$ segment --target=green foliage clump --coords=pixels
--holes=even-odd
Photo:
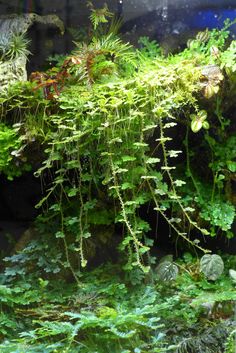
[[[162,56],[162,51],[158,43],[154,40],[151,41],[148,37],[142,36],[144,37],[140,37],[138,43],[140,47],[140,52],[141,56],[143,54],[146,59],[149,58],[157,58],[158,56]]]
[[[12,127],[0,122],[0,172],[6,175],[8,179],[12,180],[13,178],[21,175],[24,171],[29,170],[30,166],[25,163],[26,162],[23,155],[24,145],[22,138],[19,134],[19,129],[16,125]]]
[[[228,337],[226,344],[226,348],[225,352],[228,353],[234,353],[236,345],[236,330],[234,329],[230,334]]]
[[[0,345],[1,352],[13,352],[19,350],[24,353],[41,351],[62,353],[67,352],[74,352],[87,353],[92,352],[105,353],[110,350],[117,353],[138,351],[151,353],[172,352],[184,352],[192,347],[199,353],[205,352],[222,351],[226,339],[234,327],[233,320],[235,293],[234,285],[225,271],[223,275],[214,282],[208,281],[201,274],[198,260],[186,254],[183,259],[176,262],[180,272],[176,279],[167,281],[159,279],[154,269],[151,277],[146,277],[146,284],[142,280],[133,285],[123,277],[123,273],[117,265],[108,265],[99,267],[95,270],[81,274],[79,284],[70,284],[61,279],[38,278],[33,274],[28,276],[20,275],[17,280],[12,281],[7,274],[2,278],[2,283],[0,287],[1,299],[1,334],[4,339]]]
[[[49,219],[54,219],[54,228],[49,230],[59,246],[64,246],[64,257],[60,258],[61,263],[71,268],[75,278],[80,266],[85,267],[90,258],[93,244],[102,239],[104,245],[118,232],[124,236],[118,247],[128,256],[124,268],[128,271],[137,266],[145,272],[149,271],[148,252],[153,242],[145,236],[152,231],[147,221],[142,219],[140,210],[144,207],[150,207],[167,221],[172,230],[192,246],[206,252],[197,242],[193,242],[189,236],[189,229],[195,229],[204,235],[215,235],[218,231],[225,232],[228,237],[232,236],[231,229],[235,214],[234,202],[225,192],[232,179],[234,157],[232,152],[227,163],[222,165],[227,148],[232,148],[231,136],[224,146],[217,138],[216,130],[221,139],[227,135],[227,127],[221,113],[224,108],[221,96],[225,93],[219,91],[223,75],[220,69],[211,70],[220,65],[229,32],[226,26],[222,31],[216,30],[203,32],[181,53],[172,56],[164,57],[155,43],[143,38],[141,51],[135,50],[111,33],[101,35],[99,28],[109,14],[104,10],[100,22],[93,23],[94,35],[85,43],[77,42],[71,55],[59,61],[57,66],[44,73],[32,75],[33,83],[27,84],[21,92],[18,85],[9,89],[9,97],[2,95],[4,114],[17,116],[18,94],[20,98],[20,106],[23,113],[24,138],[29,145],[32,138],[42,145],[41,164],[35,174],[45,179],[50,174],[50,181],[38,206],[45,209],[45,225]],[[186,132],[181,142],[172,138],[177,128]],[[199,168],[199,145],[206,150],[206,158]],[[206,106],[209,99],[215,100],[215,114]],[[183,151],[187,162],[184,173],[180,162]],[[102,226],[108,226],[107,237],[98,235],[102,230]],[[200,174],[207,169],[209,173],[206,177]],[[214,48],[215,57],[212,52],[214,45],[219,51]]]

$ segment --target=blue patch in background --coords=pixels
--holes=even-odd
[[[230,19],[231,21],[235,20],[236,16],[236,9],[232,9],[234,10],[204,10],[196,12],[189,14],[185,20],[184,18],[184,21],[189,27],[194,29],[197,28],[204,28],[208,27],[210,29],[217,28],[221,28],[224,26],[224,22],[226,19]],[[235,30],[234,29],[234,33],[236,30],[236,26],[233,26]]]

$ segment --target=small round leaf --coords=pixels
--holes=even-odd
[[[191,126],[191,130],[195,133],[197,133],[202,127],[202,120],[200,119],[194,119],[193,121],[192,119]]]
[[[208,121],[204,121],[202,125],[204,129],[208,130],[210,127],[209,122]]]
[[[202,111],[199,111],[197,115],[198,116],[198,120],[199,118],[202,122],[207,119],[207,112],[204,110],[200,110]]]

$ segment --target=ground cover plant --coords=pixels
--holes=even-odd
[[[80,285],[73,283],[65,283],[63,279],[58,280],[38,278],[34,273],[26,279],[20,276],[12,281],[8,278],[1,286],[1,335],[4,339],[0,346],[2,352],[102,352],[200,352],[206,352],[225,351],[228,337],[230,347],[230,336],[235,324],[233,318],[235,295],[235,287],[227,272],[229,266],[235,265],[235,257],[231,257],[231,263],[220,278],[213,282],[208,281],[199,270],[199,261],[186,252],[183,258],[176,263],[179,269],[179,276],[174,280],[168,281],[160,280],[157,270],[153,270],[145,282],[133,274],[132,278],[125,276],[120,266],[108,264],[80,275]]]
[[[235,199],[234,190],[236,166],[234,109],[236,42],[230,39],[230,23],[226,21],[224,30],[204,31],[188,42],[185,51],[165,57],[158,43],[141,37],[139,50],[124,42],[116,34],[120,23],[114,21],[109,25],[111,14],[107,7],[97,10],[89,3],[93,28],[83,41],[75,41],[75,48],[71,54],[51,58],[55,65],[44,72],[31,73],[30,80],[10,85],[1,92],[0,157],[0,171],[6,178],[13,179],[31,169],[35,176],[42,179],[43,195],[37,205],[40,214],[35,221],[31,235],[21,239],[10,253],[3,254],[5,264],[0,278],[1,312],[1,352],[82,352],[177,352],[223,352],[232,353],[234,346],[235,257],[212,255],[206,239],[217,237],[233,239],[233,224],[235,216]],[[179,260],[173,260],[173,255],[161,260],[155,255],[162,229],[153,227],[148,210],[163,219],[182,253],[188,250]],[[170,234],[164,234],[167,243]],[[26,38],[21,44],[27,46]]]

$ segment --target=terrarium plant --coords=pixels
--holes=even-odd
[[[153,55],[153,43],[139,52],[110,33],[92,37],[88,43],[76,42],[75,50],[55,67],[43,73],[37,72],[30,75],[35,84],[31,87],[38,100],[41,92],[41,102],[37,104],[37,113],[40,117],[34,124],[37,133],[33,138],[45,140],[44,155],[46,159],[35,174],[43,176],[49,173],[52,177],[47,193],[39,203],[38,208],[49,202],[51,206],[47,212],[57,219],[54,232],[57,241],[65,247],[66,264],[70,266],[74,251],[77,255],[83,268],[89,259],[89,245],[99,238],[96,225],[111,226],[109,234],[112,239],[115,224],[119,228],[122,223],[124,238],[119,247],[128,254],[128,263],[124,268],[129,269],[137,266],[148,272],[148,252],[152,243],[145,235],[151,231],[151,226],[141,217],[140,209],[149,205],[166,220],[172,230],[188,244],[204,252],[208,250],[190,238],[189,231],[195,230],[204,235],[212,234],[219,229],[224,232],[229,231],[234,218],[234,209],[229,200],[226,205],[231,215],[224,222],[220,217],[219,210],[225,199],[221,193],[215,194],[214,178],[209,177],[202,188],[192,164],[193,157],[198,155],[199,142],[206,148],[205,141],[210,141],[212,120],[218,129],[221,125],[220,121],[212,119],[212,112],[207,106],[207,100],[219,99],[221,92],[219,88],[212,97],[205,97],[205,87],[210,83],[219,86],[223,79],[223,74],[218,66],[218,56],[215,65],[207,66],[210,54],[210,45],[219,43],[223,52],[226,35],[225,30],[208,33],[204,43],[197,41],[183,52],[174,56],[164,57],[158,48]],[[173,139],[174,129],[183,129],[186,125],[186,134],[183,138],[184,145]],[[26,132],[30,134],[27,124],[32,123],[32,105],[24,114]],[[208,204],[207,193],[202,190],[212,184],[213,204]],[[182,173],[183,168],[178,165],[183,151],[186,156],[186,173]],[[190,133],[198,142],[195,146],[190,144]],[[97,33],[99,23],[93,26]],[[200,55],[196,62],[196,51]]]
[[[0,38],[0,60],[3,61],[12,61],[21,58],[27,59],[28,55],[29,56],[30,52],[28,48],[30,41],[27,39],[25,34],[14,34],[16,33],[12,34],[11,38],[9,40],[8,36],[4,36],[4,33]]]

